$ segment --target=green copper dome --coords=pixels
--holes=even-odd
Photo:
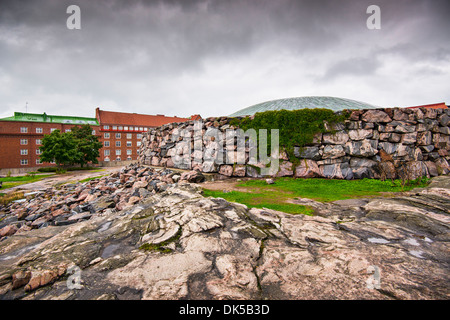
[[[349,99],[331,97],[311,96],[309,97],[305,97],[289,98],[269,101],[254,105],[240,110],[230,115],[232,117],[250,115],[260,112],[272,110],[280,110],[284,109],[289,110],[294,110],[306,108],[324,108],[336,111],[347,109],[370,109],[379,108],[379,107],[362,102]]]

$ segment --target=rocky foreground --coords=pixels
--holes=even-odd
[[[81,184],[76,184],[31,195],[25,201],[1,208],[0,271],[0,297],[4,299],[450,299],[449,265],[450,176],[435,177],[428,187],[388,198],[348,200],[324,204],[301,198],[297,202],[315,207],[315,216],[293,215],[265,209],[253,209],[221,199],[203,198],[199,185],[190,182],[203,181],[201,174],[194,172],[178,174],[171,171],[137,167],[128,167],[113,175]]]

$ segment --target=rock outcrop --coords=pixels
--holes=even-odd
[[[120,199],[103,210],[96,211],[72,224],[49,224],[4,236],[0,242],[0,296],[4,299],[449,299],[449,244],[450,177],[442,176],[433,179],[428,188],[415,190],[389,198],[360,199],[321,203],[306,199],[294,200],[298,203],[315,208],[315,216],[295,215],[264,209],[249,209],[245,206],[220,199],[202,197],[200,186],[182,180],[141,196],[135,201]],[[143,168],[129,168],[111,177],[105,177],[104,182],[116,179],[120,186],[128,184],[131,191],[136,183],[145,190],[153,183],[151,179],[138,180],[125,176],[133,169],[138,176]],[[1,222],[16,214],[22,208],[14,207]],[[84,195],[81,190],[76,194],[67,195],[73,202]],[[41,213],[45,216],[58,209],[49,207]],[[98,190],[103,182],[97,181],[90,190]],[[107,192],[98,200],[107,203]]]
[[[282,176],[309,177],[313,176],[338,179],[354,179],[371,178],[384,179],[388,177],[406,179],[415,179],[422,176],[431,177],[449,173],[450,129],[449,130],[450,109],[433,109],[419,108],[413,109],[388,108],[384,109],[353,110],[346,122],[333,125],[324,125],[330,132],[316,135],[312,143],[301,148],[296,146],[290,159],[282,149],[279,154],[279,166],[269,175]],[[224,177],[236,176],[261,177],[260,170],[266,164],[259,160],[250,164],[250,153],[256,149],[245,138],[233,135],[233,117],[206,118],[203,122],[190,121],[163,125],[144,134],[139,152],[139,160],[141,164],[184,169],[197,169],[203,172],[216,173]],[[382,151],[391,157],[387,160],[380,156]],[[420,167],[420,170],[404,170],[408,167]],[[238,148],[245,145],[245,150]]]

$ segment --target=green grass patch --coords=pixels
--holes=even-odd
[[[16,192],[11,192],[7,194],[2,193],[0,196],[0,204],[2,205],[6,205],[11,202],[15,200],[23,199],[24,197],[24,192],[22,191],[14,191]]]
[[[82,183],[90,181],[101,178],[105,175],[99,175],[101,176],[97,176],[83,179],[78,182]]]
[[[50,176],[54,176],[53,174],[49,174],[47,175],[29,175],[12,177],[8,177],[0,178],[0,181],[3,182],[2,186],[0,189],[5,189],[21,185],[38,181]]]
[[[268,188],[276,190],[279,193],[290,193],[294,197],[299,197],[312,199],[317,201],[326,202],[348,199],[359,198],[371,196],[378,196],[384,193],[391,193],[407,191],[419,187],[424,187],[428,184],[429,179],[425,178],[407,182],[403,187],[401,180],[388,180],[384,181],[373,179],[351,180],[341,180],[319,179],[318,178],[308,179],[278,178],[274,185],[269,185],[263,180],[251,180],[238,184],[238,186],[247,187],[251,189],[261,189]]]
[[[307,214],[312,215],[314,211],[311,207],[289,203],[288,201],[297,198],[307,198],[322,202],[326,202],[357,198],[380,196],[386,193],[393,193],[407,191],[419,187],[425,187],[430,180],[426,178],[410,181],[403,186],[401,180],[388,181],[384,181],[372,179],[352,180],[307,179],[278,178],[273,185],[268,185],[265,180],[249,180],[236,185],[243,190],[226,192],[206,189],[203,189],[203,195],[207,197],[220,197],[232,202],[236,202],[244,204],[249,207],[266,208],[294,214]]]
[[[294,214],[303,214],[312,215],[314,211],[313,209],[307,206],[299,205],[285,202],[290,198],[289,194],[279,192],[275,194],[272,190],[260,190],[257,192],[246,192],[236,191],[226,192],[204,189],[202,194],[207,197],[223,198],[231,202],[235,202],[244,204],[250,208],[265,208],[284,212]]]

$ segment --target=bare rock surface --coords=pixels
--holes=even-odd
[[[311,205],[315,210],[315,216],[295,215],[264,209],[249,209],[245,206],[220,199],[204,198],[198,185],[181,181],[155,193],[148,193],[132,205],[128,204],[122,209],[114,205],[70,224],[50,225],[4,236],[0,242],[0,298],[5,299],[449,299],[449,242],[450,178],[446,176],[434,177],[428,188],[414,190],[392,198],[360,199],[322,203],[300,198],[296,203]]]

